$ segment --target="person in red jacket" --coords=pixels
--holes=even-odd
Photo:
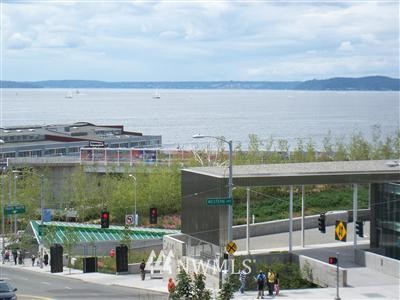
[[[168,285],[169,298],[167,299],[172,299],[172,297],[175,291],[175,284],[172,278],[169,278]]]

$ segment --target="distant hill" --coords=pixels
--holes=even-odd
[[[166,82],[113,82],[82,80],[55,80],[28,82],[0,81],[0,88],[57,88],[72,89],[95,88],[111,88],[122,89],[126,88],[135,89],[258,89],[281,90],[349,90],[382,91],[400,91],[400,79],[381,76],[369,76],[358,78],[341,78],[341,77],[322,80],[294,81],[204,81],[188,81]]]
[[[342,77],[328,79],[324,80],[313,80],[305,81],[296,86],[296,89],[301,90],[366,90],[377,91],[400,90],[400,79],[391,78],[382,76],[368,76],[370,77],[354,78],[340,78]]]

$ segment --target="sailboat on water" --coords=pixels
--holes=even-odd
[[[152,98],[155,99],[160,99],[161,97],[161,96],[158,90],[157,89]]]
[[[68,91],[65,97],[65,98],[72,99],[73,97],[72,91]]]

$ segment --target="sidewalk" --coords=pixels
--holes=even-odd
[[[139,274],[118,275],[99,273],[83,273],[81,270],[71,269],[71,274],[69,269],[64,267],[63,273],[50,273],[50,266],[41,268],[36,266],[32,268],[30,260],[27,259],[25,265],[15,265],[12,263],[7,263],[1,266],[8,268],[20,268],[26,270],[70,278],[98,284],[121,286],[145,290],[160,292],[167,294],[167,280],[157,279],[151,279],[147,273],[146,279],[142,281]],[[399,299],[400,291],[399,280],[388,282],[386,285],[381,283],[377,284],[373,282],[366,282],[365,286],[340,288],[339,295],[341,299],[349,299],[353,300],[362,299]],[[270,297],[265,293],[264,299],[325,299],[333,300],[336,296],[336,288],[319,288],[317,289],[281,290],[279,295]],[[247,291],[243,294],[235,292],[234,299],[257,299],[257,291]]]

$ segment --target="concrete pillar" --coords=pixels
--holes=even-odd
[[[353,184],[353,230],[354,228],[353,237],[354,248],[357,248],[357,239],[356,228],[357,214],[358,206],[357,208],[358,196],[358,186],[357,184]]]
[[[289,252],[293,251],[292,250],[292,240],[293,222],[293,186],[290,186],[290,195],[289,212]]]

